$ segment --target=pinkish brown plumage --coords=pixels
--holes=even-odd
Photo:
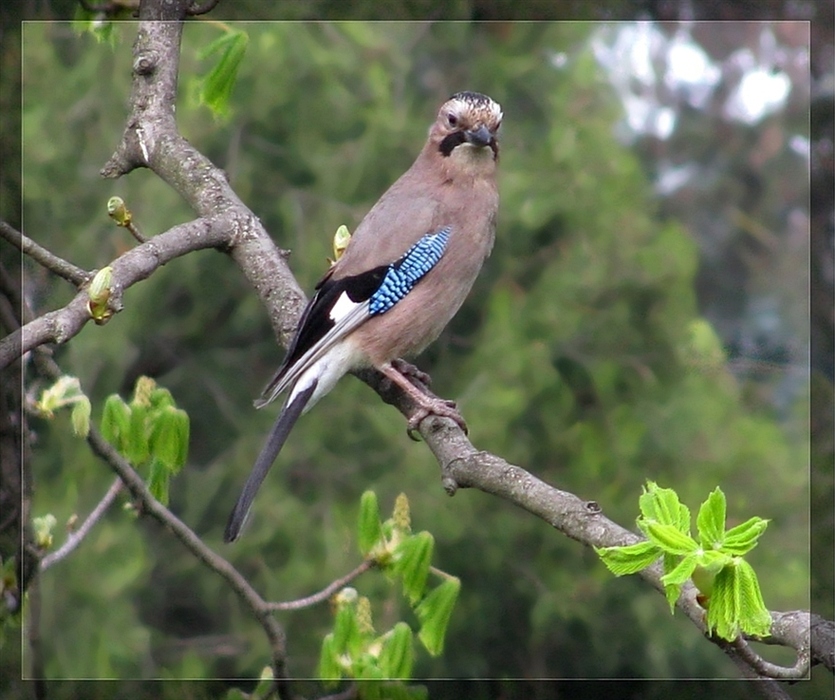
[[[358,226],[344,254],[320,282],[303,315],[283,363],[256,404],[261,408],[289,388],[289,395],[231,515],[224,535],[226,541],[237,539],[255,494],[297,419],[330,390],[347,371],[374,366],[407,392],[418,409],[409,422],[414,429],[429,413],[451,418],[464,427],[463,420],[451,404],[419,391],[392,363],[396,358],[415,355],[436,339],[463,303],[493,245],[498,207],[498,194],[495,180],[498,152],[496,136],[502,120],[501,106],[480,93],[460,92],[443,104],[416,161],[382,196]]]

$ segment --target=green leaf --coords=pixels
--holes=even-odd
[[[134,402],[129,415],[129,425],[124,444],[124,456],[135,466],[144,464],[150,456],[146,424],[147,408],[143,405]]]
[[[361,498],[358,525],[358,542],[360,550],[363,555],[367,555],[381,539],[382,535],[382,531],[379,508],[376,494],[369,490],[364,492]]]
[[[671,554],[682,555],[698,550],[698,544],[689,535],[684,533],[675,525],[662,523],[657,521],[639,520],[638,525],[651,541],[666,552]]]
[[[736,569],[736,579],[740,592],[738,597],[740,602],[740,629],[746,634],[764,637],[770,634],[772,622],[771,616],[764,603],[756,574],[752,566],[743,559],[738,559]]]
[[[171,393],[167,388],[156,386],[150,391],[149,398],[150,407],[156,409],[162,409],[175,406],[175,402]]]
[[[334,624],[333,639],[333,650],[335,654],[340,655],[344,654],[352,650],[356,650],[358,646],[360,636],[356,616],[356,606],[347,604],[340,607],[337,611]]]
[[[708,631],[728,641],[735,639],[741,632],[758,636],[765,636],[769,634],[771,626],[771,617],[764,603],[756,575],[752,567],[744,560],[737,557],[717,574],[708,606],[706,620]]]
[[[661,581],[665,586],[669,585],[680,586],[691,578],[693,572],[697,564],[698,557],[696,553],[690,553],[683,557],[675,568],[661,577]]]
[[[434,537],[428,532],[424,531],[408,537],[401,542],[396,551],[397,558],[395,568],[396,572],[401,576],[404,592],[413,605],[422,597],[431,561],[434,545]]]
[[[452,612],[460,590],[460,580],[456,578],[450,578],[442,583],[428,594],[415,609],[415,613],[421,623],[421,627],[418,634],[420,640],[429,653],[434,656],[438,656],[443,650],[445,635]]]
[[[674,613],[675,605],[681,594],[681,585],[677,584],[670,584],[665,587],[665,597],[672,613]]]
[[[329,685],[333,685],[342,678],[342,669],[338,662],[338,653],[335,648],[334,641],[334,634],[332,633],[325,636],[322,643],[319,660],[317,675]]]
[[[398,622],[386,637],[378,661],[379,665],[384,677],[388,678],[405,679],[410,679],[414,660],[414,653],[412,644],[413,634],[409,625],[404,622]]]
[[[214,66],[201,82],[200,100],[218,116],[225,116],[228,112],[231,93],[248,44],[248,35],[241,31],[231,31],[214,42],[203,52],[204,56],[219,51],[221,55]]]
[[[169,406],[155,413],[149,443],[150,452],[173,474],[177,473],[184,465],[188,449],[189,423],[188,415],[182,410]]]
[[[104,438],[120,452],[124,452],[124,442],[129,431],[131,409],[117,394],[112,394],[105,400],[101,422],[101,431]]]
[[[150,460],[150,471],[148,481],[148,488],[152,495],[163,505],[168,505],[169,491],[170,472],[160,459],[155,456]]]
[[[661,551],[654,543],[647,541],[643,541],[631,545],[600,548],[594,548],[603,562],[612,573],[618,576],[636,573],[650,565],[661,556]]]
[[[91,404],[89,400],[86,396],[82,396],[73,406],[71,413],[71,420],[74,433],[79,436],[86,438],[89,432],[90,426]]]
[[[726,500],[724,494],[717,486],[701,506],[697,518],[697,527],[701,544],[705,549],[712,549],[718,547],[722,543],[725,533],[726,507]]]
[[[737,555],[743,555],[755,547],[759,538],[767,528],[769,520],[755,516],[726,532],[724,538],[722,545],[722,550],[728,554]]]
[[[674,490],[657,487],[657,483],[649,481],[644,489],[644,492],[639,499],[640,510],[645,520],[656,521],[661,524],[673,526],[680,531],[689,535],[690,527],[690,513],[688,508],[680,502],[678,496]]]

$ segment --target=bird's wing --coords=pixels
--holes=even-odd
[[[298,329],[282,364],[255,404],[258,409],[271,402],[323,356],[369,318],[391,311],[442,258],[452,232],[448,226],[437,231],[426,233],[398,259],[389,264],[379,266],[362,273],[337,279],[329,272],[317,286],[315,295],[308,304],[301,318]]]

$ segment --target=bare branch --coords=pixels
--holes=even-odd
[[[268,605],[246,579],[225,559],[212,550],[186,525],[170,511],[153,497],[142,479],[125,459],[108,443],[96,429],[91,427],[88,440],[93,452],[105,460],[119,476],[135,499],[141,503],[141,513],[155,519],[169,531],[205,566],[222,577],[251,612],[264,630],[270,643],[276,679],[280,682],[286,678],[285,667],[286,654],[284,630],[272,615]]]
[[[249,223],[235,219],[217,218],[212,220],[202,219],[179,225],[122,255],[111,263],[113,270],[113,303],[118,306],[123,292],[132,285],[150,276],[156,269],[177,257],[195,250],[226,245],[234,235],[242,235]],[[63,343],[76,335],[91,318],[87,305],[87,294],[82,290],[64,307],[39,317],[0,340],[0,370],[23,354],[44,343]]]
[[[68,262],[39,245],[4,221],[0,221],[0,236],[11,243],[25,254],[31,257],[40,264],[57,275],[80,287],[89,280],[90,274],[84,270]]]
[[[77,530],[69,534],[63,545],[55,551],[43,557],[40,563],[40,569],[42,573],[53,565],[67,556],[76,549],[111,505],[122,488],[122,480],[117,478],[94,509]]]
[[[268,603],[267,606],[269,610],[292,610],[306,608],[327,600],[334,594],[346,585],[376,565],[373,559],[366,559],[352,571],[341,578],[334,581],[321,591],[301,599],[286,602]]]
[[[806,677],[809,671],[810,663],[808,648],[798,651],[796,663],[793,667],[785,667],[768,662],[758,655],[743,638],[739,637],[731,643],[743,659],[760,675],[768,678],[782,680],[798,680]]]

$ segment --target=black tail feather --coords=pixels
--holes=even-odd
[[[228,543],[238,539],[257,492],[287,439],[292,428],[309,401],[317,385],[315,379],[311,385],[302,391],[284,406],[266,441],[254,465],[228,521],[224,534],[224,541]]]

